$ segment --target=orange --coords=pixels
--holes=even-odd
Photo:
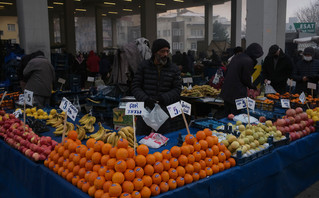
[[[93,170],[93,162],[90,160],[88,160],[85,165],[86,170]]]
[[[115,164],[114,168],[115,170],[115,171],[124,173],[127,167],[126,162],[123,160],[118,160]]]
[[[167,149],[166,149],[162,151],[162,155],[164,159],[166,159],[170,160],[171,156],[171,154],[169,150]]]
[[[81,157],[85,157],[86,155],[86,153],[88,149],[86,146],[82,146],[79,153]]]
[[[54,150],[50,152],[52,153],[49,154],[49,158],[52,159],[55,154],[57,154],[57,152],[58,151]],[[54,149],[57,148],[58,150],[58,147],[56,145]]]
[[[94,184],[95,179],[98,177],[98,173],[96,172],[91,171],[93,172],[89,173],[88,178],[88,180],[85,180],[89,182],[92,187]]]
[[[201,150],[206,150],[208,147],[208,142],[205,140],[200,140],[199,143],[201,146]]]
[[[114,169],[115,163],[116,163],[116,159],[114,158],[112,158],[108,160],[107,163],[107,168],[110,169]]]
[[[184,178],[185,184],[188,184],[193,182],[193,178],[192,175],[187,173],[188,174],[185,174]]]
[[[133,191],[132,195],[131,193],[132,198],[141,198],[141,194],[137,191]]]
[[[203,130],[206,136],[207,137],[212,136],[212,131],[208,128],[206,128]]]
[[[185,136],[185,141],[187,144],[191,144],[191,145],[195,143],[197,141],[195,137],[191,134],[189,134]]]
[[[124,182],[125,178],[123,173],[119,172],[115,172],[112,177],[112,182],[115,183],[122,184]]]
[[[218,156],[219,160],[219,162],[224,162],[226,160],[226,156],[224,152],[219,152]]]
[[[112,147],[109,152],[109,154],[111,158],[115,158],[116,157],[117,147]]]
[[[198,181],[200,178],[199,174],[196,172],[195,171],[192,175],[193,179],[193,181]]]
[[[219,162],[219,158],[217,156],[213,156],[212,158],[213,164],[216,164],[216,166]]]
[[[68,147],[68,150],[72,153],[74,153],[76,150],[77,144],[73,142],[71,142]]]
[[[194,167],[194,171],[197,172],[199,172],[201,170],[201,166],[199,162],[194,162],[193,167]]]
[[[213,164],[213,160],[210,158],[205,158],[205,162],[207,167],[211,167]]]
[[[127,148],[128,152],[128,156],[129,158],[133,158],[135,156],[135,152],[133,148],[129,147]]]
[[[94,144],[93,148],[95,152],[101,152],[101,149],[104,144],[104,142],[100,140],[98,142],[97,140]]]
[[[78,172],[78,174],[80,178],[84,178],[86,171],[86,169],[84,168],[80,168]]]
[[[148,152],[149,154],[149,149],[146,145],[142,144],[140,145],[136,148],[136,150],[138,155],[142,155],[147,156]]]
[[[103,198],[110,198],[110,197],[109,193],[105,193],[100,197]]]
[[[112,178],[115,172],[114,170],[110,169],[111,170],[107,170],[105,173],[105,179],[108,181],[112,180]]]
[[[201,170],[200,169],[199,174],[200,179],[202,179],[206,177],[207,175],[205,170]]]
[[[101,150],[102,154],[107,155],[108,155],[112,147],[112,145],[108,143],[107,143],[103,144],[103,146],[101,148]]]
[[[82,189],[82,185],[84,184],[85,180],[84,178],[80,179],[79,179],[76,186],[80,189]]]
[[[128,148],[128,144],[129,144],[127,140],[122,138],[120,138],[117,142],[117,147],[120,148],[124,148],[124,149]]]
[[[44,164],[47,168],[51,160],[48,158],[46,160],[45,158]]]
[[[67,174],[68,176],[69,170],[67,169],[65,169],[63,170],[61,176],[62,174],[62,177],[66,179]]]
[[[136,167],[134,170],[135,174],[135,177],[138,178],[142,178],[144,174],[144,170],[140,167]]]
[[[112,184],[112,182],[111,181],[107,181],[103,184],[103,188],[104,192],[109,192],[109,189]]]
[[[154,167],[152,165],[148,164],[144,167],[145,176],[146,175],[152,176],[154,173]]]
[[[82,157],[79,162],[79,166],[82,168],[86,166],[85,165],[87,161],[88,160],[84,157]]]
[[[141,190],[140,193],[142,198],[149,198],[151,195],[151,191],[148,187],[144,186]]]
[[[143,188],[144,184],[143,180],[140,178],[135,178],[133,181],[134,186],[134,190],[140,191],[138,190],[141,190]]]
[[[58,149],[57,153],[61,156],[63,156],[63,153],[65,150],[64,146],[60,146]]]
[[[226,146],[222,143],[218,143],[218,145],[217,145],[219,149],[219,151],[225,151],[226,150]]]
[[[89,181],[89,177],[92,171],[87,171],[84,176],[85,179],[88,183]]]
[[[134,170],[130,169],[126,169],[125,174],[124,172],[125,180],[128,181],[133,181],[134,177],[135,179],[135,174]]]
[[[201,169],[205,169],[206,168],[206,164],[204,160],[200,160],[199,163],[201,165]]]
[[[156,157],[152,154],[148,154],[146,157],[146,163],[152,165],[154,165],[156,161]]]
[[[75,153],[70,153],[69,158],[70,162],[74,160],[73,159],[75,155]]]
[[[186,172],[185,168],[181,166],[178,166],[176,169],[176,170],[178,174],[178,176],[184,177],[184,176]]]
[[[206,174],[207,176],[211,176],[213,173],[213,169],[209,167],[207,167],[205,168]]]
[[[172,158],[173,157],[178,158],[180,156],[181,152],[181,151],[180,147],[176,146],[173,146],[170,151],[171,151]]]
[[[219,166],[215,164],[212,165],[213,174],[215,174],[219,172]]]
[[[195,163],[196,162],[200,161],[202,156],[201,155],[199,151],[195,151],[193,154],[195,159]]]
[[[201,158],[203,161],[206,157],[206,152],[203,150],[198,151],[200,152]]]
[[[93,152],[94,154],[94,149],[90,148],[88,149],[87,150],[85,156],[88,160],[91,160],[92,158]]]
[[[208,143],[208,148],[211,148],[214,144],[214,138],[211,136],[207,136],[206,139],[207,145]]]
[[[59,160],[58,158],[57,163],[60,167],[63,166],[64,158],[62,155],[60,158],[59,156]]]
[[[196,138],[199,142],[199,140],[203,140],[206,139],[206,135],[204,131],[198,131],[196,134]]]
[[[86,145],[88,148],[94,148],[94,145],[96,141],[94,138],[91,138],[87,140]]]
[[[189,164],[193,164],[195,162],[195,158],[193,154],[191,154],[187,156],[188,162]]]
[[[227,160],[223,162],[225,169],[229,169],[231,167],[231,163]]]
[[[119,197],[121,195],[122,191],[122,187],[117,183],[113,183],[109,188],[109,193],[110,197]]]
[[[92,160],[94,164],[100,164],[100,161],[102,156],[100,152],[94,152],[92,155]]]
[[[127,149],[123,148],[119,148],[116,152],[116,158],[119,160],[126,160],[127,156],[128,158],[128,153]]]
[[[153,181],[152,182],[152,177],[148,175],[144,175],[142,178],[143,182],[144,182],[144,186],[150,187],[151,186]]]
[[[93,197],[96,191],[96,190],[95,186],[90,186],[90,189],[89,187],[88,192],[89,196]]]
[[[130,169],[134,169],[135,167],[135,160],[131,158],[129,158],[126,160],[127,168]]]
[[[210,148],[209,147],[206,151],[206,156],[208,157],[212,157],[214,154],[213,150]]]
[[[188,162],[188,158],[184,155],[180,155],[178,159],[179,163],[179,165],[183,166],[187,166],[186,165]]]
[[[83,143],[78,139],[74,142],[78,145],[81,145]]]
[[[62,176],[62,171],[63,173],[64,167],[62,166],[60,167],[59,167],[58,171],[58,175]]]
[[[226,159],[229,159],[231,157],[231,153],[227,148],[224,152],[226,156]]]
[[[130,181],[124,181],[123,185],[122,183],[122,188],[123,192],[130,193],[132,193],[134,190],[134,184]]]
[[[100,189],[96,190],[96,192],[94,194],[94,198],[101,198],[104,193],[104,191]]]
[[[137,155],[135,158],[135,162],[137,166],[144,167],[146,163],[146,157],[143,155]]]
[[[60,158],[59,154],[57,153],[53,156],[52,161],[55,163],[57,163],[59,158]]]
[[[164,170],[168,171],[170,168],[171,167],[170,162],[168,159],[163,159],[162,163],[164,167]]]
[[[230,162],[231,166],[232,167],[236,166],[236,162],[234,158],[229,158],[228,161]]]
[[[186,145],[188,146],[190,150],[190,154],[194,152],[195,150],[193,145]]]
[[[131,198],[132,197],[131,194],[127,193],[122,193],[120,197],[121,198]]]
[[[99,164],[95,164],[92,169],[92,171],[97,172],[98,174],[99,169],[100,171],[101,165]],[[104,175],[104,174],[103,173],[103,175]]]
[[[90,189],[90,184],[88,182],[84,181],[82,185],[82,191],[86,193],[88,193],[89,187]]]
[[[69,172],[66,176],[66,178],[65,179],[70,182],[72,182],[72,179],[74,176],[73,172]]]
[[[162,181],[167,182],[169,180],[170,176],[168,172],[167,171],[163,171],[161,174]]]
[[[152,197],[153,196],[156,196],[160,194],[160,187],[156,184],[152,184],[150,188],[151,192]]]
[[[158,173],[154,173],[156,174],[153,174],[152,178],[153,184],[160,184],[161,180],[162,182],[161,175]]]
[[[219,147],[217,145],[213,145],[212,148],[214,154],[212,155],[217,156],[219,153]]]
[[[156,159],[155,161],[162,161],[163,160],[163,156],[162,153],[158,152],[156,152],[152,155],[154,155]]]
[[[177,185],[176,180],[172,179],[171,178],[168,182],[169,188],[169,190],[173,190],[176,189]]]
[[[69,131],[67,136],[70,140],[71,139],[75,141],[76,140],[78,135],[76,131],[75,130],[70,130],[72,131]]]
[[[105,182],[105,180],[104,176],[98,176],[94,181],[94,185],[96,189],[103,189],[103,186]]]
[[[171,168],[176,168],[179,164],[178,160],[175,158],[171,158],[170,162],[171,166]]]
[[[58,173],[59,168],[60,168],[58,164],[55,164],[53,168],[53,171],[56,173]]]
[[[176,169],[172,168],[167,172],[169,173],[169,177],[173,179],[176,179],[178,177],[178,173]]]
[[[218,164],[219,168],[219,172],[223,171],[224,170],[225,170],[224,164],[220,162]]]
[[[107,166],[107,162],[110,158],[110,156],[108,155],[103,155],[101,158],[100,162],[102,166]]]
[[[159,186],[160,188],[161,193],[167,192],[169,190],[169,186],[167,182],[161,182]]]
[[[179,176],[176,180],[177,186],[179,187],[184,186],[185,182],[184,178]]]
[[[155,173],[162,173],[164,169],[164,165],[159,161],[157,161],[154,165],[154,169]]]
[[[194,170],[194,166],[191,164],[187,164],[185,167],[185,169],[186,173],[191,174],[193,174]]]
[[[202,150],[201,149],[201,144],[199,142],[195,142],[193,145],[195,152],[198,151]]]
[[[73,163],[72,161],[68,163],[67,168],[69,171],[70,172],[72,172],[75,165],[74,166],[74,161]]]
[[[78,175],[78,171],[80,170],[80,166],[79,165],[75,165],[77,166],[74,166],[73,171],[72,171],[74,175]]]
[[[188,146],[187,144],[187,146],[183,146],[179,147],[181,148],[181,154],[187,156],[190,154],[190,148]]]
[[[214,138],[213,139],[213,145],[217,145],[218,143],[218,137],[214,135],[210,137]]]

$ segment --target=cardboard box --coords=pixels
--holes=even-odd
[[[116,125],[123,126],[131,126],[133,125],[132,121],[133,123],[133,116],[131,115],[125,115],[125,109],[115,108],[113,108],[113,123],[115,127]]]

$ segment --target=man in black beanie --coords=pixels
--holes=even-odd
[[[180,100],[180,96],[182,85],[180,71],[176,65],[171,62],[168,56],[170,51],[170,44],[166,40],[162,39],[158,39],[153,42],[152,48],[152,57],[148,60],[143,61],[139,66],[134,76],[132,84],[132,92],[137,101],[142,101],[146,105],[144,106],[152,110],[157,102],[160,105],[162,109],[168,113],[166,106],[174,103]],[[179,126],[176,123],[179,119],[175,117],[174,119],[169,119],[161,126],[157,132],[162,134],[170,132],[177,129],[173,127]],[[142,118],[138,116],[136,126],[137,126],[136,130],[137,134],[142,135],[147,135],[153,130],[148,126],[147,126]]]

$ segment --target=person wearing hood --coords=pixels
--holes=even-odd
[[[144,102],[144,106],[152,110],[157,102],[160,106],[169,116],[166,106],[174,103],[180,100],[180,96],[182,87],[181,74],[179,69],[175,64],[171,62],[168,56],[170,51],[170,44],[164,39],[158,39],[153,42],[152,49],[152,56],[149,60],[144,60],[139,66],[134,76],[132,84],[132,93],[138,102],[139,101]],[[162,134],[170,132],[176,130],[177,122],[180,122],[179,116],[173,118],[168,118],[165,123],[161,126],[157,132]],[[142,118],[143,117],[137,116],[136,130],[137,134],[142,135],[148,135],[152,130],[149,126],[148,127]]]
[[[257,63],[257,59],[263,55],[263,50],[261,46],[256,43],[251,43],[247,48],[246,52],[234,56],[228,67],[224,83],[222,87],[221,94],[220,94],[224,101],[224,105],[225,115],[231,114],[240,114],[236,107],[235,100],[241,98],[247,97],[247,88],[252,89],[257,89],[255,85],[252,83],[251,76],[254,71],[254,67]]]
[[[291,59],[280,49],[278,45],[272,45],[269,49],[268,55],[266,57],[262,66],[262,74],[265,83],[269,84],[274,88],[276,92],[282,94],[286,92],[287,82],[288,79],[291,75],[293,70],[293,63]]]
[[[296,85],[295,92],[298,93],[305,92],[305,94],[311,94],[311,90],[307,88],[307,86],[308,82],[315,83],[316,85],[319,79],[319,61],[315,59],[313,59],[314,53],[314,48],[310,47],[308,47],[304,49],[303,55],[303,59],[298,61],[295,66],[293,71],[292,78],[296,81]]]
[[[86,63],[87,65],[88,70],[95,76],[99,71],[99,66],[100,58],[95,54],[93,50],[92,49],[89,53],[89,55]]]

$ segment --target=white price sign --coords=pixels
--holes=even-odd
[[[144,107],[144,102],[130,102],[126,103],[125,111],[125,115],[143,115],[145,114]]]
[[[23,104],[24,102],[24,94],[20,94],[19,97],[19,104]]]
[[[89,82],[94,82],[95,78],[94,80],[94,77],[88,77],[87,80]]]
[[[70,104],[68,110],[67,109],[67,114],[74,122],[78,113],[78,110],[74,105]]]
[[[182,100],[181,103],[182,109],[183,107],[183,112],[186,114],[191,115],[191,104],[188,103]]]
[[[294,81],[290,79],[288,79],[287,82],[288,86],[292,87],[296,86],[296,81]]]
[[[310,89],[316,90],[317,85],[314,83],[312,83],[308,82],[307,84],[307,88]]]
[[[255,106],[255,101],[252,99],[248,97],[247,96],[248,104],[248,108],[252,110],[254,110]]]
[[[22,115],[22,113],[21,109],[16,110],[14,113],[13,111],[13,115],[17,118],[19,118],[20,115]]]
[[[68,111],[70,104],[71,106],[71,103],[67,98],[63,97],[59,107],[62,111],[67,112],[67,109]]]
[[[183,113],[181,111],[182,107],[180,103],[181,102],[177,102],[168,106],[167,107],[169,113],[171,118],[173,118]]]
[[[186,77],[188,78],[183,78],[183,83],[193,83],[193,79],[190,77]]]
[[[237,110],[244,109],[246,108],[246,98],[239,98],[241,99],[236,99],[235,102]]]
[[[64,84],[65,84],[66,80],[62,78],[59,78],[58,81],[59,83]]]
[[[24,92],[25,103],[28,105],[33,106],[33,92],[25,89]]]
[[[290,100],[288,99],[281,99],[281,104],[282,108],[290,108]]]
[[[302,103],[303,105],[305,103],[306,99],[305,93],[303,91],[299,97],[299,99]]]

